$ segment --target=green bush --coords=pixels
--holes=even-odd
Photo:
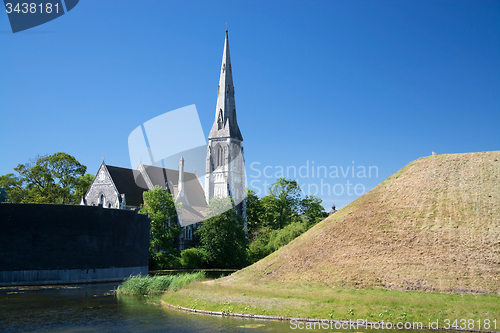
[[[302,222],[293,222],[282,229],[274,231],[271,235],[269,241],[269,247],[272,253],[277,250],[283,246],[286,245],[300,235],[308,230],[308,226]]]
[[[279,230],[262,229],[256,239],[249,245],[248,254],[249,261],[253,263],[263,258],[277,250],[308,230],[307,224],[303,222],[293,222]]]
[[[190,249],[186,249],[181,252],[181,257],[180,262],[183,267],[201,267],[205,266],[205,259],[203,253],[203,252],[196,248],[188,248]]]
[[[181,266],[181,262],[179,257],[171,255],[165,255],[164,253],[160,252],[150,252],[149,257],[149,266],[150,270],[157,270],[166,269],[170,267],[179,267]]]

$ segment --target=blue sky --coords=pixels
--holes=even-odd
[[[191,2],[104,0],[100,1],[81,1],[72,11],[53,21],[26,31],[12,34],[6,14],[0,14],[0,174],[10,173],[15,166],[36,156],[63,151],[75,156],[92,173],[96,172],[103,156],[110,165],[130,167],[127,138],[132,130],[149,119],[178,108],[195,103],[206,137],[214,121],[216,98],[226,22],[228,26],[239,125],[243,135],[249,187],[262,192],[264,187],[275,180],[280,166],[291,169],[309,165],[309,176],[298,179],[306,191],[315,194],[315,185],[326,206],[343,206],[358,197],[351,186],[359,184],[357,192],[367,191],[411,161],[432,153],[457,153],[498,150],[500,139],[500,1],[299,1]],[[361,178],[356,174],[363,167],[375,166],[379,176]],[[312,163],[328,168],[328,176],[311,177]],[[354,165],[356,176],[341,174]],[[339,178],[329,177],[335,166],[339,171]],[[269,177],[262,175],[265,166]]]

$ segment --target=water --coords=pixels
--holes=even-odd
[[[289,323],[214,317],[187,313],[159,306],[159,297],[116,297],[111,292],[119,285],[115,283],[99,284],[41,287],[0,288],[0,332],[132,332],[283,332],[290,332]]]
[[[249,332],[329,332],[340,331],[346,333],[356,331],[350,330],[327,329],[317,330],[291,330],[289,322],[263,321],[235,318],[226,318],[187,313],[161,306],[159,297],[144,297],[124,296],[116,297],[113,292],[119,283],[32,287],[0,288],[0,332],[103,332],[107,333],[118,332],[173,332],[177,333],[200,332]],[[360,327],[357,331],[365,333],[387,333],[392,332],[387,330],[366,330]],[[404,333],[404,331],[391,330],[393,332]]]

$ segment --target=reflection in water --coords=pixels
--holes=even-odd
[[[285,323],[214,317],[184,313],[166,308],[159,305],[159,297],[136,297],[130,296],[117,298],[111,293],[119,284],[91,284],[83,285],[44,287],[32,287],[0,288],[0,332],[161,332],[290,332],[289,324]]]

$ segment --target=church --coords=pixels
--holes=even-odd
[[[182,202],[182,210],[178,211],[178,222],[183,231],[179,239],[178,248],[181,250],[195,246],[194,231],[200,226],[206,215],[206,210],[211,198],[216,196],[230,197],[234,200],[238,214],[246,220],[246,185],[245,164],[242,143],[243,139],[237,122],[234,90],[227,28],[226,30],[224,48],[218,90],[215,117],[213,125],[209,134],[205,169],[204,186],[196,173],[184,172],[184,158],[180,157],[178,170],[174,170],[155,166],[144,165],[141,160],[135,170],[114,166],[106,165],[103,160],[95,177],[87,192],[81,201],[81,205],[92,205],[112,209],[138,209],[143,202],[143,192],[158,186],[170,193],[177,202]]]

